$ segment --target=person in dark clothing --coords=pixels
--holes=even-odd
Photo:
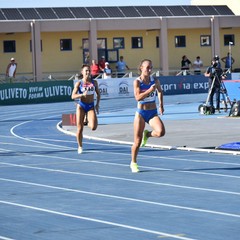
[[[189,75],[190,73],[190,68],[192,64],[192,62],[188,59],[186,55],[185,54],[182,58],[181,63],[181,71],[182,75]]]
[[[219,58],[220,57],[216,56],[212,59],[212,65],[208,67],[204,75],[209,78],[209,95],[210,93],[209,102],[211,107],[214,107],[213,101],[214,93],[216,97],[216,108],[215,108],[220,114],[220,98],[221,82],[224,77],[223,76],[223,71],[219,63]]]
[[[190,70],[190,69],[192,62],[188,59],[186,55],[185,54],[182,58],[181,65],[181,70]]]

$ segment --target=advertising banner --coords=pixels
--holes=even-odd
[[[162,89],[163,89],[164,95],[189,94],[196,93],[206,93],[208,90],[208,79],[202,75],[198,75],[194,76],[164,76],[156,77],[160,79]],[[133,82],[136,78],[113,78],[111,79],[98,79],[98,82],[101,95],[102,98],[125,97],[134,97],[133,90]]]
[[[54,81],[50,82],[46,82],[28,83],[0,84],[0,105],[26,104],[39,103],[45,103],[56,102],[67,101],[71,100],[71,95],[73,87],[72,81]]]
[[[0,105],[26,104],[39,103],[47,103],[54,102],[71,101],[71,95],[75,81],[70,80],[62,80],[60,81],[39,82],[33,83],[25,83],[3,84],[0,85]],[[201,93],[206,93],[208,90],[208,79],[202,75],[196,76],[191,75],[187,76],[162,76],[158,77],[160,80],[164,95],[188,94]],[[133,88],[133,83],[136,78],[111,78],[109,79],[97,79],[101,96],[102,99],[111,98],[134,97]]]
[[[101,96],[101,98],[108,98],[127,97],[133,97],[133,82],[135,78],[112,78],[110,79],[97,79]]]
[[[208,90],[208,78],[202,75],[187,75],[185,76],[169,76],[159,77],[164,94],[165,95],[185,94],[202,93],[206,93]]]

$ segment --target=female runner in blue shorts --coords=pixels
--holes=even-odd
[[[96,113],[98,114],[99,110],[100,94],[97,81],[92,79],[91,77],[90,66],[85,64],[84,64],[81,69],[82,79],[76,83],[72,92],[72,99],[77,100],[78,100],[78,103],[76,107],[76,113],[77,131],[76,135],[78,146],[78,153],[81,154],[83,150],[82,145],[83,134],[84,122],[85,115],[87,114],[88,118],[88,125],[91,129],[92,130],[96,130],[97,128],[98,123]],[[94,95],[96,92],[96,104],[94,107]]]
[[[158,96],[159,107],[159,111],[162,116],[164,111],[163,102],[163,94],[159,80],[151,76],[152,66],[152,61],[148,59],[145,59],[141,61],[139,68],[140,76],[134,80],[133,89],[134,87],[134,96],[138,103],[134,121],[134,143],[131,150],[132,156],[130,167],[133,172],[140,172],[137,163],[137,156],[140,146],[142,147],[146,145],[147,139],[150,137],[161,137],[165,135],[165,128],[163,123],[158,114],[156,103],[156,100]],[[145,122],[149,124],[153,130],[152,131],[144,130],[145,126]]]

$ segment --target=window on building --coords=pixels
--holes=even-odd
[[[60,42],[60,50],[63,51],[71,51],[72,49],[72,39],[61,39]]]
[[[107,39],[105,38],[98,38],[97,41],[97,45],[98,49],[107,49]]]
[[[119,53],[118,49],[110,49],[108,50],[107,51],[107,56],[108,62],[113,63],[118,61],[119,57]]]
[[[175,47],[186,47],[186,36],[175,36]]]
[[[224,46],[235,45],[235,41],[234,36],[233,34],[227,34],[229,35],[224,35]]]
[[[156,48],[159,48],[159,36],[156,36]]]
[[[107,39],[105,38],[98,38],[97,41],[97,48],[100,49],[106,49],[107,47]],[[89,39],[85,38],[86,39],[82,39],[82,47],[84,50],[88,50],[89,48]]]
[[[7,41],[3,41],[3,50],[5,53],[16,52],[16,41],[14,40],[5,40]]]
[[[124,38],[113,38],[113,48],[116,49],[124,49],[125,47],[125,45]]]
[[[141,37],[132,37],[132,48],[143,48],[143,38]]]
[[[89,50],[85,50],[84,48],[83,53],[83,63],[86,64],[90,64],[90,55]]]
[[[211,36],[209,35],[201,35],[200,38],[200,46],[202,47],[207,46],[211,46]]]
[[[85,49],[89,49],[89,40],[87,39],[82,39],[82,48]]]

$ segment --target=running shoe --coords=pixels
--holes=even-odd
[[[136,173],[140,171],[138,167],[137,163],[131,163],[130,166],[132,173]]]
[[[148,130],[144,130],[143,137],[142,138],[141,147],[144,147],[146,145],[148,138],[147,136],[149,131]]]
[[[82,147],[78,147],[78,154],[82,154],[83,150],[83,148]]]

